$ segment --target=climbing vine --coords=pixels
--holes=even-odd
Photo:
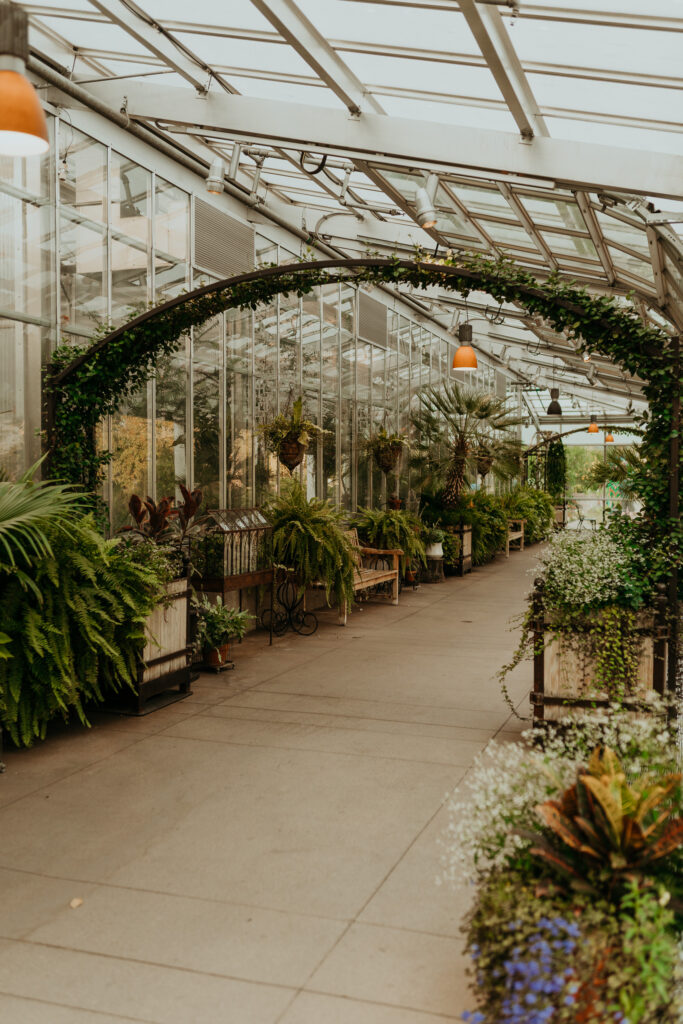
[[[256,308],[271,301],[278,294],[304,296],[320,285],[341,280],[357,284],[394,283],[421,289],[437,285],[466,296],[473,290],[484,290],[498,300],[515,302],[575,340],[579,350],[604,354],[629,372],[642,378],[650,410],[643,441],[644,464],[638,484],[650,527],[660,544],[662,574],[682,548],[680,522],[671,522],[668,513],[668,455],[672,424],[672,398],[678,382],[671,340],[665,332],[644,323],[633,309],[610,297],[593,295],[552,275],[543,283],[508,260],[496,261],[474,254],[449,254],[439,259],[418,252],[413,260],[371,258],[301,263],[282,268],[270,267],[201,288],[141,314],[111,333],[104,327],[89,348],[61,347],[55,352],[47,387],[51,414],[48,440],[52,475],[96,492],[109,455],[96,449],[96,429],[102,418],[117,411],[121,404],[150,378],[158,361],[178,349],[189,331],[229,308]]]

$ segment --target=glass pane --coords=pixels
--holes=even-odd
[[[107,219],[107,152],[104,146],[78,131],[62,120],[60,124],[59,153],[60,160],[59,177],[59,188],[60,202],[69,206],[87,219],[105,224]]]
[[[172,185],[157,177],[155,189],[154,235],[155,255],[155,301],[159,303],[178,294],[187,288],[189,283],[189,219],[190,203],[188,194]]]
[[[0,322],[0,469],[7,473],[10,479],[15,479],[36,462],[40,455],[41,375],[41,358],[46,332],[39,327],[3,318]]]
[[[61,327],[66,330],[79,330],[89,335],[107,318],[106,257],[106,239],[104,234],[85,225],[69,220],[63,214],[60,226],[60,281]]]
[[[248,507],[252,505],[251,473],[253,433],[251,429],[251,377],[228,368],[226,372],[226,412],[225,416],[226,430],[225,448],[226,454],[226,474],[227,508]]]
[[[111,320],[115,324],[124,322],[145,309],[149,300],[149,280],[148,265],[149,255],[147,250],[129,245],[116,239],[112,239],[111,246]]]
[[[131,494],[135,493],[143,499],[151,493],[150,478],[150,466],[152,458],[151,439],[148,416],[148,385],[122,404],[116,415],[112,417],[112,453],[111,471],[113,499],[112,512],[112,526],[114,530],[128,521],[128,504]]]
[[[144,249],[149,248],[151,227],[150,208],[151,173],[127,158],[112,151],[111,158],[111,182],[110,186],[111,214],[110,224],[113,231],[127,240],[139,242]]]
[[[194,485],[202,489],[207,507],[220,507],[220,389],[223,349],[223,320],[222,315],[194,330],[193,361],[192,367],[194,388],[193,417]]]
[[[158,498],[166,496],[181,500],[180,483],[186,484],[186,406],[188,349],[184,343],[182,349],[170,357],[163,359],[157,367],[156,378],[156,406],[155,429],[156,453],[156,493]]]
[[[47,326],[53,319],[55,297],[53,208],[45,202],[27,201],[5,192],[0,183],[0,315],[11,315],[17,311],[44,320]]]

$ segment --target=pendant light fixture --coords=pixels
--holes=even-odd
[[[212,194],[221,194],[224,190],[225,163],[223,159],[217,157],[212,162],[206,180],[206,190]]]
[[[437,215],[435,207],[435,200],[437,187],[439,182],[438,175],[434,174],[430,174],[427,179],[426,186],[418,188],[416,194],[416,218],[420,227],[426,230],[435,227],[437,223]]]
[[[592,413],[590,419],[590,423],[588,427],[588,433],[598,433],[599,431],[596,414]]]
[[[605,442],[608,443],[614,443],[614,438],[611,432],[608,432],[605,437]]]
[[[39,155],[45,153],[49,147],[46,118],[36,91],[25,75],[26,63],[29,55],[28,42],[28,16],[22,8],[13,3],[0,2],[0,155],[19,157]]]
[[[554,387],[550,389],[551,400],[547,409],[547,414],[549,415],[562,416],[562,409],[558,400],[559,398],[559,389]]]
[[[455,352],[452,365],[454,370],[466,370],[477,369],[478,365],[476,354],[471,344],[472,340],[472,327],[470,323],[461,323],[458,328],[458,334],[459,346]]]

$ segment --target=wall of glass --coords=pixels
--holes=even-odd
[[[362,440],[379,427],[406,432],[421,389],[444,380],[451,372],[453,342],[395,308],[387,310],[386,330],[367,339],[359,328],[359,291],[348,285],[327,285],[302,299],[283,296],[257,312],[232,310],[192,332],[182,349],[159,366],[155,377],[142,392],[130,397],[102,429],[100,442],[114,454],[104,488],[114,529],[125,520],[128,498],[134,492],[157,499],[177,493],[179,483],[202,487],[211,506],[245,507],[261,503],[288,474],[264,448],[258,428],[303,395],[305,413],[325,430],[297,471],[309,494],[329,498],[349,509],[383,501],[387,482],[363,450]],[[190,192],[157,174],[152,150],[148,168],[80,131],[66,119],[50,117],[53,145],[44,159],[0,162],[0,465],[13,477],[40,457],[41,370],[58,338],[74,345],[87,343],[102,323],[119,324],[143,308],[212,279],[205,269],[191,265],[193,205]],[[254,263],[290,262],[296,254],[268,236],[256,234]],[[493,390],[494,370],[483,364],[466,382]],[[403,498],[409,497],[410,479],[407,470],[400,481]],[[203,197],[204,182],[197,178],[197,194]]]

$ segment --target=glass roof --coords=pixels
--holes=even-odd
[[[64,69],[65,74],[114,106],[138,85],[169,86],[193,96],[208,85],[209,96],[236,95],[266,101],[275,121],[290,110],[346,112],[352,118],[402,119],[396,134],[407,131],[406,158],[381,150],[364,157],[316,138],[290,146],[259,134],[258,153],[227,125],[210,133],[187,121],[179,135],[171,126],[173,106],[136,118],[155,125],[171,144],[186,144],[191,130],[193,151],[208,162],[217,154],[230,161],[235,141],[242,143],[234,186],[251,192],[259,158],[265,153],[258,188],[264,212],[272,202],[280,217],[288,214],[341,254],[363,251],[410,252],[416,244],[508,255],[540,277],[554,272],[599,291],[632,296],[640,315],[670,330],[683,330],[683,158],[676,192],[651,186],[655,199],[610,185],[596,193],[600,172],[591,162],[592,147],[620,146],[637,154],[652,154],[652,167],[683,156],[681,44],[683,37],[683,3],[669,0],[587,0],[578,6],[550,0],[227,0],[42,0],[29,6],[32,54]],[[564,339],[509,306],[492,334],[487,330],[479,340],[492,359],[513,368],[533,388],[542,375],[565,369],[576,392],[638,400],[638,385],[606,362],[585,364]],[[452,167],[435,158],[421,132],[435,125],[455,133],[477,129],[500,141],[501,165],[468,170],[455,143]],[[509,172],[504,155],[513,139],[532,147],[537,140],[568,140],[584,158],[584,171],[548,174],[540,160],[538,175]],[[435,192],[436,226],[424,232],[417,224],[416,194],[435,170],[440,180]],[[447,326],[463,303],[455,296],[410,296],[410,302]],[[317,170],[322,153],[327,153],[327,165]]]

